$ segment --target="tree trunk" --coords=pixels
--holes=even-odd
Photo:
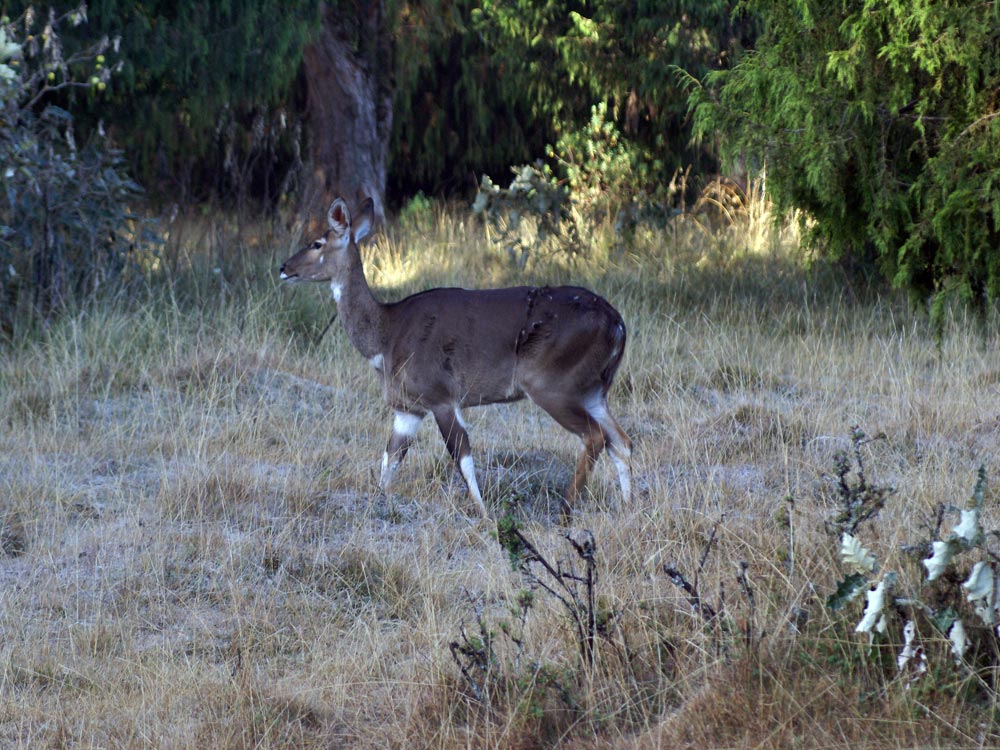
[[[310,131],[310,177],[304,198],[304,209],[313,220],[324,215],[334,197],[343,196],[353,211],[367,195],[374,199],[376,220],[383,220],[387,157],[392,120],[392,101],[393,47],[383,0],[372,2],[356,2],[353,11],[338,13],[328,2],[324,7],[321,33],[304,51],[304,68],[307,91],[307,109]],[[332,3],[344,8],[348,3]]]

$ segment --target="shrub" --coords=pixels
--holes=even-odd
[[[654,189],[652,175],[662,170],[662,163],[649,152],[625,139],[608,115],[606,101],[592,107],[590,120],[581,128],[563,135],[554,146],[548,145],[545,153],[553,166],[540,160],[534,164],[513,167],[515,178],[506,190],[495,184],[487,175],[483,176],[473,207],[474,212],[483,216],[495,237],[495,242],[503,247],[511,262],[523,269],[531,254],[550,248],[570,256],[588,251],[593,243],[593,228],[614,218],[614,230],[619,239],[630,240],[638,224],[645,223],[663,227],[676,212],[668,205],[677,193],[676,180]]]
[[[556,181],[549,166],[540,164],[514,167],[515,178],[506,190],[495,183],[485,174],[472,208],[475,213],[481,215],[493,234],[493,241],[503,249],[511,263],[522,269],[526,266],[530,256],[546,248],[554,248],[571,256],[581,248],[582,240],[577,222],[572,212],[572,201],[568,190]]]
[[[871,645],[884,644],[895,648],[895,672],[909,687],[929,674],[949,674],[953,670],[969,681],[969,686],[995,696],[1000,665],[1000,630],[1000,576],[996,543],[1000,530],[983,527],[983,516],[987,479],[985,467],[979,469],[970,500],[965,506],[940,506],[932,529],[928,523],[929,538],[904,546],[911,559],[919,559],[926,578],[917,586],[909,585],[897,571],[881,570],[877,556],[862,544],[861,525],[876,518],[892,489],[867,482],[859,446],[867,442],[864,433],[855,428],[852,434],[857,480],[849,480],[850,460],[841,453],[836,460],[841,512],[829,529],[839,534],[840,558],[846,572],[826,604],[832,612],[844,610],[864,592],[864,610],[853,631],[867,636]],[[944,519],[949,516],[958,520],[947,535],[940,533]]]
[[[706,87],[695,87],[690,98],[697,135],[718,141],[729,160],[767,166],[769,194],[783,214],[799,209],[813,219],[807,234],[813,245],[831,256],[849,259],[924,299],[931,297],[936,320],[949,296],[985,302],[1000,295],[1000,139],[997,103],[1000,90],[1000,32],[995,4],[890,1],[879,3],[849,1],[832,7],[825,3],[751,0],[743,8],[762,17],[766,32],[733,69],[709,74]]]
[[[109,85],[114,68],[106,59],[118,45],[104,38],[73,52],[64,49],[59,33],[60,24],[86,22],[84,7],[60,16],[51,11],[43,20],[30,10],[18,20],[0,25],[0,172],[3,176],[4,193],[0,208],[0,268],[4,272],[0,292],[7,315],[28,301],[33,312],[46,319],[72,301],[91,295],[108,281],[120,277],[132,259],[135,244],[147,227],[131,212],[128,201],[136,199],[140,188],[124,173],[121,154],[100,131],[81,146],[76,143],[73,116],[69,110],[76,95],[99,96]],[[3,320],[5,329],[13,325],[12,320]]]

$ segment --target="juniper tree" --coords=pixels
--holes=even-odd
[[[1000,43],[1000,6],[994,3],[929,0],[850,0],[832,5],[814,0],[749,0],[741,8],[762,18],[763,32],[756,45],[733,69],[713,72],[690,96],[698,136],[715,139],[729,158],[750,159],[766,171],[769,194],[784,215],[801,208],[812,221],[808,235],[811,244],[829,256],[860,260],[893,284],[933,300],[936,314],[951,295],[984,301],[1000,294]]]

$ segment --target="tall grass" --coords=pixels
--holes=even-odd
[[[937,505],[966,498],[980,463],[996,467],[1000,443],[1000,377],[996,332],[956,313],[942,338],[936,338],[923,312],[890,292],[857,291],[837,269],[801,256],[793,230],[763,230],[765,207],[752,202],[720,219],[682,217],[665,231],[641,231],[627,253],[608,240],[588,259],[541,258],[515,273],[463,211],[434,211],[389,228],[364,249],[369,278],[385,299],[437,285],[483,286],[570,281],[589,285],[620,307],[630,330],[627,355],[611,398],[635,444],[635,502],[620,506],[612,466],[602,461],[573,525],[592,530],[597,541],[598,605],[607,618],[595,668],[582,668],[561,608],[540,589],[525,620],[521,647],[504,634],[515,593],[524,586],[488,526],[477,525],[441,441],[428,426],[421,431],[389,498],[376,493],[376,468],[391,425],[377,382],[336,325],[319,338],[333,310],[327,289],[277,286],[274,269],[299,240],[290,232],[230,226],[217,217],[173,225],[162,265],[139,292],[92,303],[0,349],[0,746],[145,748],[438,747],[974,747],[998,743],[994,693],[972,692],[960,672],[942,670],[913,685],[894,675],[853,629],[861,606],[837,616],[822,604],[840,576],[836,542],[823,526],[836,511],[836,494],[828,478],[853,425],[886,437],[865,447],[872,473],[898,489],[869,533],[880,559],[916,583],[922,571],[900,546],[920,538]],[[568,554],[554,517],[579,447],[532,405],[520,402],[467,413],[485,499],[498,517],[506,500],[524,531],[553,560]],[[469,693],[448,647],[479,620],[496,636],[488,706]],[[685,574],[723,618],[707,622],[662,571],[667,562]],[[753,604],[734,577],[740,561],[746,563]]]

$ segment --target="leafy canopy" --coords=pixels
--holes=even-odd
[[[219,178],[220,164],[263,134],[252,131],[288,126],[290,118],[256,119],[253,114],[287,100],[300,65],[304,45],[319,28],[319,0],[220,0],[206,3],[187,0],[91,0],[86,4],[87,34],[119,38],[121,68],[108,87],[108,96],[98,102],[87,99],[65,104],[83,119],[86,113],[93,128],[100,120],[128,154],[135,173],[149,188],[194,189]],[[80,6],[79,0],[51,0],[48,4],[61,13]],[[22,0],[6,3],[7,11],[14,17],[30,5],[44,5]],[[81,42],[68,28],[65,41],[70,48]],[[235,120],[241,127],[230,127]]]
[[[412,194],[419,189],[434,192],[469,192],[480,172],[506,174],[510,165],[530,158],[543,148],[549,133],[533,120],[522,93],[506,87],[493,51],[471,23],[479,3],[472,0],[399,0],[388,5],[394,21],[393,37],[396,44],[395,88],[392,135],[390,149],[390,190],[397,194]]]
[[[698,76],[727,61],[749,28],[731,24],[728,1],[652,0],[604,2],[508,0],[485,0],[473,15],[475,26],[499,57],[507,90],[528,97],[534,118],[550,121],[559,134],[569,125],[586,122],[594,102],[612,101],[626,132],[649,140],[683,131],[685,100],[675,72],[678,66]]]
[[[720,145],[729,158],[751,159],[766,168],[769,192],[783,214],[801,208],[815,221],[808,236],[814,245],[831,255],[867,259],[892,283],[923,296],[933,295],[936,313],[948,297],[995,298],[1000,294],[1000,22],[998,4],[933,0],[850,0],[832,5],[814,0],[748,0],[742,8],[761,17],[765,29],[755,48],[732,69],[714,72],[690,95],[697,136],[710,139],[721,132]]]

